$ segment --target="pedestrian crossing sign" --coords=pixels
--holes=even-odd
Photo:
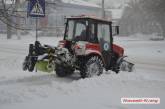
[[[45,0],[30,0],[28,4],[28,16],[35,17],[44,17],[45,15]]]

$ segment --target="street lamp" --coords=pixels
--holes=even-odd
[[[105,9],[104,4],[104,0],[102,0],[102,17],[104,20],[105,16]]]

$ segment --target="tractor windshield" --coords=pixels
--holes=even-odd
[[[78,41],[85,41],[87,37],[86,38],[87,34],[87,30],[86,32],[87,28],[86,30],[88,23],[88,21],[84,20],[69,20],[67,24],[65,36],[65,39],[68,40],[73,41],[71,40]]]

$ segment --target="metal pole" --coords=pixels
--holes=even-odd
[[[36,16],[36,42],[38,39],[38,18]]]
[[[104,0],[102,0],[102,17],[104,20],[105,16],[105,9],[104,4]]]
[[[16,12],[17,10],[16,15],[19,16],[20,16],[20,11],[19,13],[20,9],[20,0],[16,0],[16,4],[15,2],[16,8]],[[21,38],[21,33],[20,35],[21,31],[18,29],[16,29],[17,35],[17,39],[20,40]],[[16,19],[17,27],[20,28],[20,22],[21,18],[17,17],[19,18]]]
[[[38,18],[36,16],[36,42],[38,39]],[[37,73],[37,68],[35,70]]]

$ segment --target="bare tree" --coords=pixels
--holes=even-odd
[[[17,10],[19,6],[20,2],[19,1],[21,0],[12,0],[14,1],[9,4],[6,4],[6,0],[1,0],[0,3],[1,6],[0,11],[0,21],[4,23],[5,25],[6,23],[7,31],[7,39],[11,39],[12,33],[12,29],[19,29],[24,30],[24,28],[21,28],[20,25],[20,20],[18,20],[18,19],[22,16],[18,14],[18,10]],[[17,21],[13,21],[14,16],[17,20],[15,20]]]
[[[125,8],[123,15],[121,21],[120,19],[121,33],[128,35],[138,33],[150,34],[155,33],[155,32],[160,33],[161,29],[165,30],[165,14],[164,5],[162,5],[165,2],[160,2],[161,0],[131,0],[127,5]],[[165,33],[163,33],[164,35],[165,37]],[[164,30],[163,32],[165,32]],[[162,0],[163,1],[165,0]],[[160,5],[161,4],[161,7]]]
[[[10,39],[12,34],[11,27],[8,25],[11,25],[11,17],[8,13],[9,7],[7,8],[4,0],[2,0],[1,3],[2,7],[1,12],[1,16],[0,20],[6,23],[7,25],[7,39]]]
[[[147,17],[145,14],[145,13],[139,4],[139,0],[131,0],[126,6],[124,10],[123,15],[119,23],[121,28],[121,33],[122,33],[126,35],[134,34],[139,32],[143,32],[143,30],[145,30],[146,21]]]
[[[165,40],[165,0],[141,0],[141,4],[142,4],[144,10],[148,12],[148,14],[150,14],[154,19],[155,20],[158,22],[162,29],[162,33],[164,37]]]
[[[14,0],[15,2],[15,4],[13,3],[9,5],[6,5],[5,2],[7,0],[0,0],[0,21],[4,23],[5,25],[6,23],[7,31],[7,39],[10,39],[12,34],[12,29],[16,29],[18,34],[17,33],[18,37],[20,35],[19,33],[18,31],[21,31],[19,30],[26,31],[34,29],[32,28],[28,28],[28,26],[24,25],[21,24],[20,21],[21,20],[26,20],[27,15],[27,11],[20,11],[24,8],[26,8],[25,5],[26,7],[25,3],[26,4],[31,0],[21,0],[21,2],[20,4],[20,0]],[[46,3],[46,7],[48,8],[52,7],[50,8],[56,9],[56,1],[61,2],[61,0],[48,0],[44,3]],[[12,20],[14,18],[17,20]],[[25,23],[27,21],[23,22]],[[20,37],[17,38],[20,39]],[[22,13],[24,14],[19,14]]]

